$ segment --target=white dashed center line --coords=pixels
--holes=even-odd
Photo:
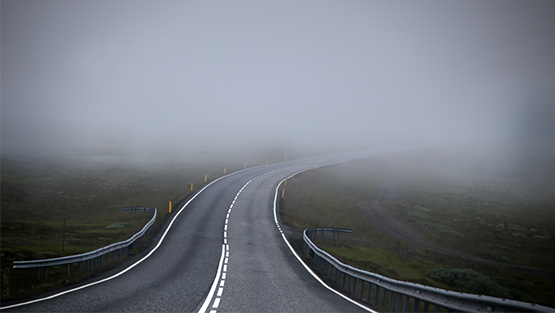
[[[228,210],[225,221],[224,225],[223,234],[223,242],[225,249],[222,249],[222,254],[219,267],[216,278],[210,292],[204,303],[198,313],[204,313],[212,300],[212,296],[214,296],[210,313],[216,313],[221,301],[224,289],[225,281],[227,277],[228,265],[230,255],[230,251],[229,245],[227,239],[227,234],[230,215],[232,211],[233,206],[237,199],[240,194],[244,189],[252,180],[251,179],[243,186],[235,196]],[[218,288],[217,292],[213,295],[216,287]]]
[[[230,248],[228,242],[228,236],[227,236],[229,220],[232,209],[238,197],[241,193],[252,180],[262,177],[270,173],[275,171],[274,169],[248,181],[239,191],[235,196],[227,212],[223,232],[223,248],[217,274],[211,289],[205,301],[199,311],[199,313],[205,313],[211,302],[213,304],[209,313],[217,313],[217,310],[221,302],[224,290],[224,287],[228,271],[228,263],[230,256]],[[278,228],[281,233],[281,229],[278,223]]]

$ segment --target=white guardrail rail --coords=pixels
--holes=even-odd
[[[325,251],[316,246],[310,239],[325,232],[333,232],[334,238],[341,233],[350,234],[351,230],[336,228],[309,228],[304,231],[303,235],[305,252],[313,259],[314,268],[323,276],[336,282],[338,286],[352,296],[375,307],[387,308],[387,312],[429,312],[431,308],[435,312],[445,311],[450,312],[550,312],[555,313],[555,309],[535,304],[481,295],[477,295],[451,291],[393,279],[377,274],[356,268],[343,263]]]
[[[102,266],[102,259],[104,255],[107,263],[111,252],[114,261],[118,255],[120,260],[130,251],[134,249],[136,243],[141,244],[143,236],[151,231],[156,220],[157,214],[156,208],[148,207],[129,207],[127,208],[121,208],[120,211],[143,211],[153,213],[153,217],[141,230],[125,241],[118,242],[90,252],[76,255],[47,259],[23,261],[13,261],[13,268],[38,268],[37,279],[41,278],[41,269],[44,269],[44,279],[46,280],[48,276],[47,267],[63,265],[67,265],[67,275],[70,276],[70,265],[74,263],[79,263],[79,270],[81,273],[83,265],[85,270],[90,270]]]

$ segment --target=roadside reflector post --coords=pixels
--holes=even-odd
[[[224,176],[226,173],[226,168],[224,166]]]
[[[169,201],[169,213],[171,213],[171,201]],[[120,257],[121,259],[121,255],[120,253]]]
[[[282,193],[282,199],[284,196],[285,188],[284,190],[283,188]]]
[[[247,164],[245,162],[244,168],[246,169],[247,168]]]
[[[205,174],[205,184],[207,181],[207,174]]]
[[[193,183],[191,183],[191,191],[193,191]]]

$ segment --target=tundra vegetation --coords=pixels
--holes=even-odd
[[[345,263],[393,278],[447,289],[512,299],[555,307],[555,164],[552,158],[504,158],[487,155],[469,155],[441,150],[426,149],[375,157],[318,169],[297,175],[287,181],[285,196],[280,202],[280,217],[289,228],[289,236],[298,244],[303,229],[311,227],[338,227],[352,229],[352,236],[341,236],[340,240],[316,237],[315,243]]]

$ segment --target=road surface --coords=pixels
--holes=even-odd
[[[49,298],[36,300],[26,304],[13,307],[2,306],[5,311],[38,312],[210,312],[364,312],[364,308],[349,301],[324,286],[307,271],[303,264],[297,259],[284,239],[274,217],[274,201],[279,183],[299,171],[406,149],[402,148],[388,148],[308,158],[246,169],[223,177],[213,182],[200,192],[185,206],[179,210],[164,236],[158,238],[154,250],[115,276],[111,274]]]

